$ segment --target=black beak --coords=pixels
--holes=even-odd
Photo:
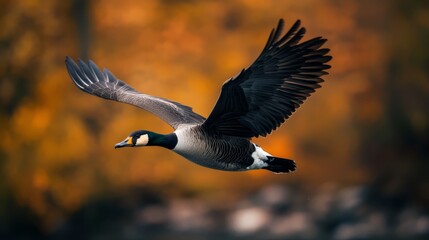
[[[129,138],[128,138],[126,139],[125,140],[121,142],[116,144],[114,147],[115,149],[118,148],[119,148],[131,146],[133,145],[129,142],[131,142]]]

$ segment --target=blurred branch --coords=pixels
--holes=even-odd
[[[79,41],[79,57],[85,61],[89,59],[90,36],[90,19],[89,15],[90,1],[82,0],[74,0],[72,10],[75,20],[77,27],[77,33]]]

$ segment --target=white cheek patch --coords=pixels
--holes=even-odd
[[[149,135],[145,134],[143,135],[142,135],[138,138],[136,142],[136,146],[146,146],[149,140],[148,136]]]

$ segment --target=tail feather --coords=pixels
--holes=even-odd
[[[296,165],[294,161],[289,159],[280,158],[271,156],[268,156],[268,160],[265,161],[270,165],[262,168],[276,173],[287,173],[296,170]]]

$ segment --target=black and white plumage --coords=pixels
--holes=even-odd
[[[320,77],[328,73],[323,70],[331,68],[326,63],[332,59],[328,55],[329,49],[321,47],[327,40],[319,37],[300,43],[305,31],[298,19],[286,34],[282,35],[284,22],[281,18],[276,29],[273,29],[261,54],[251,66],[243,70],[235,77],[224,83],[218,100],[213,110],[207,119],[192,111],[190,107],[165,99],[141,93],[117,78],[105,68],[103,72],[91,61],[87,64],[80,60],[76,63],[70,58],[66,57],[66,66],[73,81],[82,91],[107,99],[127,103],[144,109],[156,115],[173,127],[175,132],[165,135],[142,130],[131,133],[125,140],[115,145],[115,148],[130,146],[161,146],[172,150],[195,163],[211,168],[229,171],[238,171],[254,169],[266,169],[278,173],[289,172],[295,170],[295,164],[292,160],[274,157],[249,140],[253,137],[265,136],[281,125],[324,80]]]

